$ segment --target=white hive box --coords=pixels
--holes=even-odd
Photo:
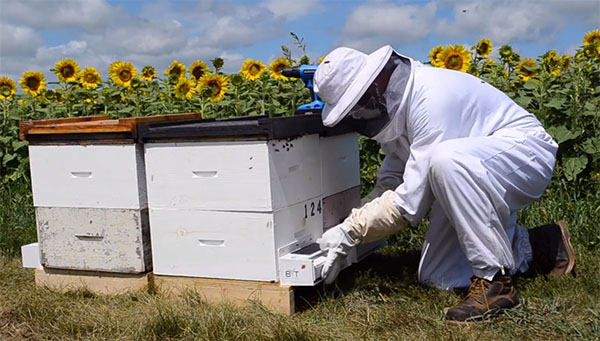
[[[200,277],[237,279],[267,281],[278,281],[277,249],[292,242],[300,238],[309,238],[316,239],[322,232],[322,215],[316,208],[313,214],[305,215],[305,209],[319,205],[319,199],[313,199],[272,212],[216,211],[194,210],[187,209],[179,210],[150,209],[150,214],[155,274]]]
[[[127,273],[143,273],[152,269],[143,152],[143,147],[136,142],[136,125],[140,122],[146,122],[198,118],[198,114],[110,120],[103,116],[53,120],[21,122],[21,138],[30,141],[29,151],[33,196],[36,216],[41,265],[50,268]]]
[[[357,133],[346,133],[338,135],[320,137],[320,146],[322,181],[323,211],[323,225],[326,230],[342,222],[348,215],[352,208],[358,207],[360,203],[360,167],[358,137]]]
[[[128,144],[100,145],[30,145],[29,150],[34,207],[108,208],[142,209],[147,207],[146,199],[143,155],[142,146],[134,143]]]
[[[230,141],[175,143],[145,143],[145,152],[149,201],[151,209],[192,209],[271,212],[321,195],[321,177],[318,133],[291,140],[248,141],[244,140]]]
[[[277,119],[261,118],[215,122],[147,125],[140,128],[140,136],[144,139],[154,273],[164,275],[271,281],[280,280],[279,258],[281,249],[288,252],[314,241],[323,233],[324,216],[328,214],[338,220],[349,213],[348,205],[356,205],[360,198],[357,189],[359,185],[358,143],[356,134],[324,137],[318,135],[324,130],[319,117],[289,117]],[[339,212],[326,212],[323,196],[328,194],[331,209]],[[283,133],[260,127],[281,124]]]

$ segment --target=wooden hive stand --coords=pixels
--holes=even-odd
[[[47,287],[55,290],[62,291],[81,289],[87,289],[97,294],[120,294],[131,291],[146,290],[151,283],[153,283],[152,273],[135,274],[115,273],[90,271],[65,270],[61,269],[37,268],[35,271],[35,285],[43,287]]]
[[[35,285],[45,287],[64,292],[69,290],[86,289],[97,294],[120,294],[128,292],[157,288],[159,292],[167,298],[174,298],[188,291],[195,292],[209,303],[216,304],[227,302],[239,306],[244,306],[257,302],[269,309],[287,315],[293,315],[296,311],[294,288],[290,286],[282,286],[278,283],[222,279],[199,278],[155,275],[151,273],[139,274],[131,274],[40,268],[36,268],[35,273]]]
[[[249,305],[252,301],[258,302],[271,310],[279,312],[287,315],[293,315],[296,311],[294,292],[294,288],[290,286],[282,286],[278,283],[240,280],[201,278],[154,275],[154,282],[156,287],[161,293],[167,297],[175,297],[189,290],[195,292],[205,299],[207,302],[216,304],[226,302],[240,306]]]

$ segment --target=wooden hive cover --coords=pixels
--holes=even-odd
[[[174,114],[153,116],[111,119],[106,116],[93,116],[27,121],[23,121],[19,123],[20,133],[20,139],[30,141],[53,141],[76,140],[122,139],[137,139],[137,126],[140,124],[197,120],[201,119],[201,113],[185,113],[181,114]]]

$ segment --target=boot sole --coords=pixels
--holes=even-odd
[[[575,274],[576,259],[575,252],[571,242],[571,236],[569,231],[567,222],[562,220],[555,223],[560,228],[562,236],[563,243],[568,256],[569,260],[567,267],[564,272],[559,273],[555,273],[555,275],[563,275],[571,273]]]

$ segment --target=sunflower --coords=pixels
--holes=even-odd
[[[596,30],[590,32],[585,35],[584,39],[584,43],[583,48],[584,46],[585,55],[591,58],[596,58],[600,57],[600,30],[596,29]]]
[[[239,86],[243,84],[244,77],[238,73],[234,74],[231,74],[230,76],[230,80],[231,84],[235,86]]]
[[[224,59],[220,57],[217,57],[211,60],[211,61],[213,65],[217,70],[221,69],[224,65]]]
[[[477,45],[476,48],[476,52],[483,58],[485,58],[491,54],[492,50],[492,44],[490,40],[488,39],[484,39],[486,40],[480,40]]]
[[[432,66],[439,67],[439,66],[436,61],[437,58],[440,53],[444,52],[445,49],[444,48],[442,45],[438,45],[430,51],[429,56],[431,63]]]
[[[12,79],[2,76],[4,77],[0,77],[0,100],[6,100],[12,98],[16,93],[16,84]]]
[[[181,63],[176,60],[173,60],[172,64],[165,71],[165,75],[171,77],[169,76],[174,76],[179,77],[183,75],[185,75],[185,71],[186,69],[185,65]]]
[[[197,82],[208,70],[207,64],[200,60],[197,60],[191,64],[189,69],[190,77],[193,80]]]
[[[584,46],[593,45],[600,45],[600,29],[595,30],[588,33],[584,36]]]
[[[60,82],[64,82],[66,83],[75,81],[80,70],[80,68],[76,61],[70,58],[66,58],[56,63],[54,70]]]
[[[269,66],[270,75],[275,79],[285,81],[289,80],[289,78],[285,76],[281,75],[282,68],[283,69],[291,66],[291,63],[286,59],[282,57],[280,57],[271,62]]]
[[[511,47],[508,45],[503,45],[499,50],[499,55],[504,58],[509,58],[513,52],[512,47]]]
[[[537,75],[537,71],[530,69],[536,67],[536,63],[533,59],[529,58],[526,58],[522,60],[522,61],[517,67],[516,71],[519,73],[519,77],[525,82],[532,79],[533,77]]]
[[[572,58],[572,57],[568,55],[566,56],[561,57],[561,71],[563,72],[567,70],[571,64]],[[600,47],[599,48],[600,50]]]
[[[36,71],[26,71],[23,75],[19,82],[25,93],[35,97],[43,93],[46,87],[45,79],[43,73]]]
[[[132,79],[134,79],[137,75],[137,71],[131,63],[127,62],[115,61],[109,67],[109,73],[110,77],[115,84],[125,87],[129,87]]]
[[[64,103],[65,99],[65,97],[61,89],[57,89],[54,93],[54,98],[56,102],[56,103],[60,104]]]
[[[491,65],[495,64],[494,60],[490,59],[488,59],[483,63],[482,68],[482,72],[489,72],[491,69]]]
[[[564,71],[563,66],[563,57],[559,57],[556,51],[557,50],[551,50],[544,54],[543,59],[544,63],[547,67],[549,72],[553,75],[555,76],[559,74],[563,71]],[[570,62],[570,56],[569,58],[569,64]]]
[[[100,84],[102,80],[100,75],[94,67],[88,67],[83,70],[79,72],[78,77],[80,83],[83,88],[87,89],[92,90],[97,88]]]
[[[251,80],[255,80],[261,76],[266,69],[266,66],[262,62],[257,60],[247,59],[243,64],[239,72],[248,79]]]
[[[228,77],[223,75],[217,74],[206,74],[198,80],[198,88],[202,95],[207,97],[208,100],[212,102],[218,102],[223,99],[224,95],[228,88],[229,81]]]
[[[448,44],[446,49],[442,52],[437,55],[436,60],[436,64],[438,64],[438,67],[466,72],[469,67],[471,62],[470,58],[472,54],[466,50],[462,45],[458,44],[454,46]]]
[[[140,78],[141,78],[146,81],[151,81],[156,75],[156,70],[151,66],[144,66],[141,73]]]
[[[194,94],[196,94],[197,91],[195,87],[194,81],[191,80],[184,76],[185,77],[180,77],[178,82],[176,86],[175,87],[175,95],[177,98],[186,99],[191,99]]]

